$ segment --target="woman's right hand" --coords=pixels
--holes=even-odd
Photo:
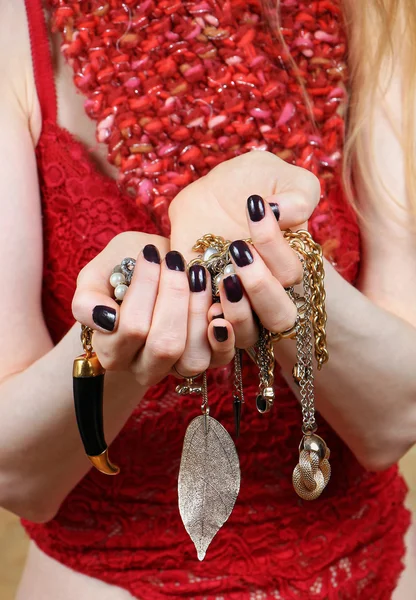
[[[212,303],[210,274],[204,267],[191,267],[188,277],[184,260],[181,254],[169,248],[169,240],[159,236],[135,232],[125,232],[113,238],[103,251],[82,269],[77,280],[77,287],[72,306],[73,314],[76,320],[94,329],[93,346],[103,367],[111,371],[131,371],[142,386],[149,387],[156,384],[171,372],[173,365],[184,376],[193,376],[209,368],[225,365],[231,361],[234,353],[234,334],[229,322],[221,321],[221,339],[227,336],[226,341],[218,341],[214,334],[214,326],[208,327],[208,311]],[[137,259],[132,281],[120,306],[113,298],[113,290],[109,280],[113,267],[129,256]]]

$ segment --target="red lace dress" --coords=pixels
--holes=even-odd
[[[183,438],[188,422],[199,413],[199,403],[192,397],[178,398],[170,377],[149,390],[111,447],[111,454],[122,473],[111,479],[92,469],[67,497],[55,518],[44,525],[24,521],[25,529],[41,550],[74,570],[122,587],[141,600],[172,598],[246,600],[274,599],[389,600],[402,570],[403,538],[410,517],[403,504],[407,488],[395,467],[378,474],[365,472],[334,432],[319,417],[320,431],[331,449],[332,478],[323,496],[310,504],[299,499],[292,490],[291,475],[297,456],[301,418],[299,405],[283,380],[276,377],[277,401],[272,413],[263,416],[255,410],[256,376],[249,361],[244,366],[246,401],[240,436],[236,443],[241,465],[241,490],[232,514],[209,547],[206,559],[201,563],[178,515],[177,482]],[[223,17],[231,37],[212,40],[228,68],[226,75],[243,103],[229,123],[228,137],[237,133],[238,144],[229,147],[224,140],[209,144],[220,136],[202,120],[194,133],[187,119],[189,96],[182,96],[182,123],[172,118],[166,135],[174,137],[181,126],[186,135],[175,151],[179,157],[193,134],[211,161],[249,150],[254,144],[314,170],[322,180],[323,198],[310,223],[313,235],[324,247],[328,257],[348,281],[354,282],[359,264],[359,238],[357,225],[342,196],[339,183],[339,160],[344,123],[339,108],[343,93],[339,83],[345,76],[345,43],[338,2],[282,2],[282,31],[306,81],[318,129],[312,131],[309,116],[295,75],[260,20],[260,7],[257,2],[226,1],[223,12],[214,2],[144,1],[126,3],[140,25],[140,11],[146,11],[147,27],[156,27],[164,10],[173,24],[175,10],[185,24],[204,17],[214,29]],[[73,324],[70,307],[78,271],[118,233],[130,229],[157,233],[166,229],[166,220],[153,217],[130,196],[121,192],[115,182],[97,172],[86,148],[56,123],[56,100],[45,25],[39,2],[27,0],[35,74],[43,115],[43,130],[36,150],[43,204],[44,246],[43,302],[45,319],[56,343]],[[210,402],[214,416],[233,434],[232,399],[227,369],[219,369],[209,375]],[[211,87],[214,64],[207,63],[207,70],[193,82],[194,98],[210,87],[213,115],[224,109],[219,88]],[[149,171],[154,193],[160,196],[161,174]],[[180,51],[192,49],[192,38],[184,35]],[[176,160],[176,174],[186,171],[190,163]],[[209,168],[209,160],[191,172],[194,178]],[[163,51],[163,44],[152,48],[155,61]],[[251,115],[244,112],[253,98],[260,104],[251,108]],[[242,68],[242,52],[251,68]],[[143,33],[149,47],[150,34]],[[109,4],[120,7],[121,3],[113,0]]]

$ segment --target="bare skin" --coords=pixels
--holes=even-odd
[[[46,556],[31,543],[29,558],[20,589],[17,596],[17,600],[49,600],[53,598],[59,600],[69,600],[76,597],[81,600],[99,597],[111,600],[126,600],[132,596],[122,590],[74,572]],[[115,173],[105,160],[105,148],[98,146],[95,140],[94,124],[86,117],[83,108],[83,99],[74,91],[69,68],[63,66],[60,58],[56,70],[56,78],[59,107],[58,123],[78,136],[90,148],[94,148],[92,154],[101,169],[112,177]],[[27,108],[30,119],[30,135],[32,139],[32,150],[39,136],[41,125],[41,117],[31,70],[31,63],[24,9],[13,8],[3,0],[0,4],[1,10],[5,4],[7,13],[13,12],[12,17],[17,26],[13,29],[14,43],[19,39],[21,43],[20,69],[24,68],[27,74],[24,85],[20,86],[20,81],[16,82],[16,95],[19,99],[23,108]],[[40,326],[38,338],[41,342],[42,350],[33,349],[33,356],[25,356],[28,365],[50,350],[50,342],[44,329]],[[412,598],[406,577],[410,569],[408,569],[396,593],[397,600],[408,600]],[[74,355],[77,347],[75,342],[76,338],[74,333],[72,345],[69,338],[66,349],[62,353],[61,359],[68,362]],[[126,400],[125,415],[118,416],[119,422],[116,427],[120,428],[120,422],[127,417],[131,408]],[[28,182],[28,197],[31,189],[36,186],[35,178]],[[28,318],[37,319],[39,314],[30,314]],[[17,370],[23,369],[26,365],[19,365]],[[35,201],[34,214],[38,207]],[[79,461],[84,460],[80,453]],[[26,146],[29,152],[30,144]],[[27,236],[24,241],[28,241]]]

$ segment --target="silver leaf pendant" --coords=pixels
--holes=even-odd
[[[215,419],[208,415],[202,415],[193,419],[187,429],[184,440],[178,482],[178,494],[180,514],[186,530],[194,543],[200,562],[204,559],[208,547],[215,535],[231,514],[240,489],[240,468],[238,455],[233,440],[224,427]]]

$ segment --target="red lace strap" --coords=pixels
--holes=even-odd
[[[57,106],[55,85],[51,54],[46,24],[41,0],[25,0],[26,9],[31,43],[31,48],[33,65],[36,87],[41,109],[43,121],[50,120],[56,122],[57,114]]]

